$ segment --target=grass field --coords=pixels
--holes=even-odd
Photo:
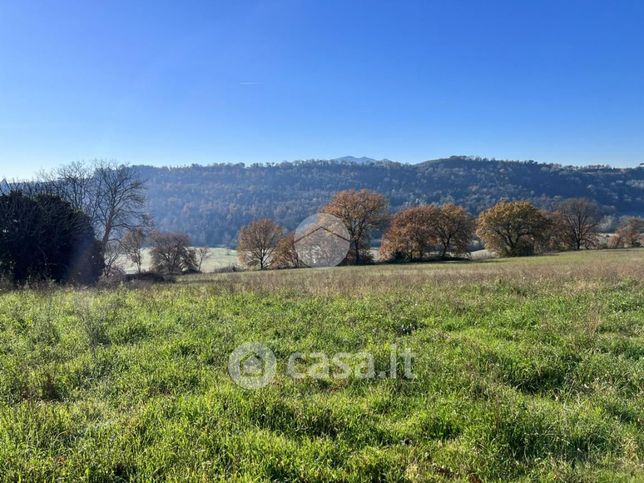
[[[176,284],[112,290],[66,290],[10,292],[0,294],[0,478],[4,480],[115,480],[172,479],[299,480],[488,481],[493,480],[644,481],[644,249],[577,253],[514,260],[204,275],[181,278]],[[413,351],[413,378],[292,379],[284,374],[285,363],[292,352],[370,352],[379,368],[388,365],[391,343]],[[227,369],[229,355],[240,343],[260,341],[275,352],[279,371],[273,383],[255,391],[241,388],[230,379]]]

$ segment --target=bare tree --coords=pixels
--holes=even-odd
[[[283,229],[270,219],[260,219],[252,222],[240,230],[238,238],[238,256],[241,262],[246,266],[263,270],[270,267],[273,253],[276,248],[278,243],[283,236]]]
[[[175,275],[179,274],[183,272],[196,270],[196,254],[194,249],[190,248],[190,239],[187,234],[179,233],[164,233],[154,232],[150,237],[152,244],[152,248],[151,252],[153,269],[160,273]]]
[[[95,169],[94,173],[97,192],[96,212],[95,219],[100,228],[101,241],[104,245],[111,240],[118,240],[126,231],[145,226],[149,223],[149,218],[145,212],[145,190],[144,185],[131,167],[97,160],[94,165]]]
[[[125,272],[118,264],[124,254],[122,244],[118,241],[113,241],[108,243],[103,249],[105,263],[104,274],[105,276],[110,277]],[[96,242],[100,245],[100,242]]]
[[[136,228],[127,232],[126,232],[121,241],[122,252],[126,256],[128,260],[135,264],[138,273],[142,273],[143,257],[143,249],[147,236],[144,230],[140,228]]]
[[[557,231],[560,235],[565,246],[570,249],[579,250],[583,247],[591,248],[597,245],[597,228],[600,222],[599,210],[597,204],[589,199],[585,198],[572,198],[563,201],[559,206],[556,212],[556,218],[559,226]]]
[[[196,249],[196,253],[197,267],[201,273],[202,269],[204,261],[211,257],[212,253],[208,247],[200,247]]]
[[[388,219],[387,200],[383,195],[369,190],[348,190],[336,193],[333,199],[321,211],[334,216],[344,223],[350,236],[350,249],[347,261],[358,264],[368,260],[372,230],[382,228]]]
[[[89,217],[97,230],[96,221],[96,213],[98,201],[98,194],[94,174],[94,167],[92,163],[78,161],[57,168],[49,172],[43,171],[39,174],[37,180],[34,184],[35,189],[57,195],[72,205],[73,208],[82,211]]]
[[[39,189],[58,195],[74,207],[86,213],[92,221],[102,246],[106,246],[110,241],[119,241],[127,231],[149,226],[150,221],[145,209],[145,186],[132,167],[111,161],[97,160],[89,163],[78,162],[67,165],[48,173],[42,173],[36,185]]]

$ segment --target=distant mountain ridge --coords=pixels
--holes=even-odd
[[[254,218],[267,217],[274,219],[289,229],[295,228],[303,218],[319,210],[338,190],[370,188],[387,196],[392,210],[421,203],[436,203],[453,202],[464,205],[471,213],[476,214],[502,199],[527,199],[544,208],[550,208],[563,198],[585,196],[597,200],[606,214],[616,217],[624,215],[644,216],[644,167],[628,168],[613,168],[605,166],[574,167],[525,161],[503,161],[463,156],[428,161],[413,165],[386,160],[347,156],[331,160],[313,160],[251,165],[233,164],[196,165],[171,168],[135,166],[148,187],[149,208],[160,230],[187,232],[196,244],[221,245],[234,245],[239,228]]]
[[[362,157],[358,158],[353,156],[343,156],[345,157],[335,158],[331,161],[349,162],[347,163],[361,164],[384,163],[392,163],[393,161],[387,159],[377,160],[372,158],[366,157]]]

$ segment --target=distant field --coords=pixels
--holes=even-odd
[[[209,252],[208,256],[204,261],[202,267],[202,271],[206,273],[219,269],[236,265],[238,265],[238,262],[236,250],[232,249],[217,247],[208,248]],[[150,249],[144,249],[143,252],[144,261],[142,269],[147,270],[151,268],[151,260]],[[120,262],[127,272],[133,272],[137,269],[133,264],[125,260],[121,260]]]
[[[202,272],[209,273],[219,269],[234,266],[239,266],[236,250],[227,248],[217,247],[210,247],[208,256],[204,261],[202,267]],[[149,270],[151,267],[151,260],[150,249],[143,249],[143,255],[144,259],[143,270]],[[119,263],[127,272],[132,273],[136,271],[136,267],[129,261],[122,259]],[[486,250],[482,250],[472,253],[473,260],[487,258],[491,256]],[[374,249],[372,252],[374,259],[378,260],[378,250]]]
[[[6,292],[0,295],[0,480],[195,480],[488,481],[493,480],[644,481],[644,249],[571,253],[540,257],[452,263],[196,275],[183,277],[176,284],[109,290],[70,290]],[[380,368],[389,364],[391,344],[412,350],[414,378],[293,379],[283,374],[287,358],[294,352],[370,352]],[[279,370],[273,383],[257,391],[240,388],[228,375],[229,354],[243,342],[260,341],[275,352]]]

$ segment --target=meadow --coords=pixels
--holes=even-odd
[[[8,291],[0,293],[0,476],[1,480],[124,481],[130,480],[347,481],[643,481],[644,473],[644,249],[571,253],[530,258],[409,265],[386,265],[185,276],[173,284],[86,290],[62,289]],[[292,352],[370,352],[380,367],[389,362],[391,344],[413,351],[413,378],[292,379],[284,374],[283,367]],[[240,343],[260,341],[274,351],[279,370],[272,384],[257,390],[244,389],[232,382],[227,369],[229,355]]]

